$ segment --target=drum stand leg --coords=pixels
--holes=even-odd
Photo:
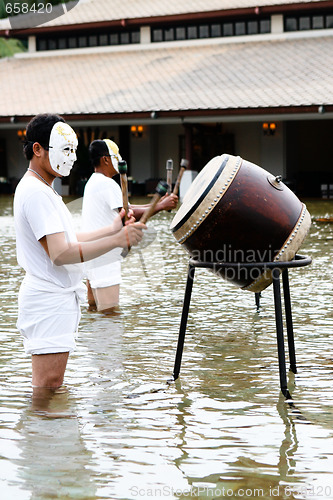
[[[295,374],[297,373],[296,360],[294,339],[293,328],[291,305],[290,293],[289,280],[288,269],[286,268],[282,273],[283,288],[284,294],[285,311],[287,332],[288,344],[289,355],[290,365],[290,370]]]
[[[279,364],[280,384],[281,390],[283,394],[287,399],[291,399],[291,397],[287,387],[286,366],[285,359],[285,353],[283,331],[282,307],[281,302],[281,294],[280,285],[279,270],[276,268],[272,270],[275,311],[276,328],[277,340],[278,354]]]
[[[285,353],[283,330],[282,305],[281,300],[280,277],[280,272],[278,268],[272,270],[275,313],[276,329],[278,353],[280,383],[281,391],[287,399],[292,399],[288,390],[287,383]],[[184,345],[187,322],[194,279],[195,270],[195,266],[189,264],[187,282],[186,286],[181,320],[179,332],[177,348],[174,366],[173,379],[176,380],[179,376]],[[290,294],[288,269],[283,269],[282,274],[283,286],[288,343],[290,362],[290,370],[296,373],[296,362],[294,341]],[[260,304],[260,293],[256,294],[256,302],[258,308]]]
[[[185,293],[182,314],[177,347],[173,376],[174,380],[178,378],[180,370],[181,363],[186,331],[187,321],[192,291],[195,271],[195,267],[189,264],[188,275]]]
[[[257,311],[258,312],[259,312],[260,306],[260,302],[261,294],[260,292],[256,292],[255,295],[255,300]]]

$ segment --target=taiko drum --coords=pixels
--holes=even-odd
[[[194,180],[186,194],[182,205],[172,221],[171,229],[176,239],[189,253],[195,260],[217,263],[214,267],[216,273],[241,288],[255,292],[259,292],[266,288],[272,281],[271,271],[265,267],[264,262],[287,262],[293,259],[304,240],[311,224],[311,218],[305,206],[291,190],[277,177],[258,166],[239,157],[224,154],[214,158],[206,165]],[[225,263],[239,264],[239,266],[225,266]],[[219,267],[218,263],[224,263],[223,267]]]

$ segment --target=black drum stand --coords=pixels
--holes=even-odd
[[[289,355],[290,369],[293,373],[297,373],[293,328],[288,271],[289,268],[303,267],[311,264],[311,258],[306,256],[296,255],[293,260],[286,262],[271,262],[249,263],[242,264],[236,263],[205,262],[192,259],[189,260],[188,276],[187,281],[184,299],[175,360],[173,376],[174,380],[178,379],[180,369],[185,338],[186,328],[194,278],[195,268],[206,268],[216,270],[230,268],[247,268],[251,269],[256,268],[271,269],[272,271],[275,312],[276,330],[281,391],[286,399],[291,399],[287,384],[285,353],[281,296],[280,281],[280,273],[282,276],[286,324]],[[259,308],[260,302],[260,294],[256,292],[255,297],[257,308]]]

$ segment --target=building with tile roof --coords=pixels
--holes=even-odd
[[[13,36],[27,41],[28,51],[0,61],[0,176],[15,181],[25,172],[26,164],[17,146],[25,125],[32,115],[43,112],[54,112],[63,115],[79,134],[80,143],[77,167],[64,191],[80,194],[80,187],[91,171],[87,157],[87,145],[95,137],[110,137],[119,143],[122,156],[127,160],[133,181],[133,193],[145,194],[158,178],[165,177],[166,159],[173,158],[176,170],[181,158],[186,157],[192,170],[199,171],[213,156],[227,152],[241,156],[284,178],[300,196],[322,196],[322,186],[333,184],[333,172],[331,162],[331,140],[333,129],[333,1],[249,0],[186,0],[182,2],[153,0],[82,0],[66,4],[66,10],[50,19],[45,13],[40,25],[31,14],[0,20],[0,36]]]

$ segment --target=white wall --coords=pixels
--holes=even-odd
[[[245,123],[225,124],[225,130],[234,134],[235,140],[235,154],[240,156],[244,159],[256,164],[275,175],[280,175],[285,176],[285,155],[284,124],[281,122],[276,122],[276,131],[274,135],[264,135],[262,127],[262,122],[243,122]]]
[[[130,155],[131,169],[131,174],[134,179],[138,182],[143,182],[147,179],[152,177],[151,172],[151,137],[149,131],[149,127],[144,126],[144,130],[141,138],[131,137],[131,151]]]
[[[260,166],[261,158],[260,152],[261,142],[261,125],[256,122],[248,122],[244,123],[235,123],[225,125],[225,130],[230,133],[234,133],[235,145],[235,154],[242,157],[244,159]]]
[[[149,178],[166,178],[166,163],[169,158],[174,160],[173,181],[175,181],[179,168],[179,136],[184,134],[184,127],[180,125],[161,125],[157,126],[153,125],[147,129],[142,138],[132,139],[131,148],[132,168],[133,176],[139,183]],[[234,134],[235,144],[235,154],[240,156],[244,159],[256,164],[276,175],[284,175],[285,171],[284,150],[284,134],[283,123],[277,122],[277,129],[274,136],[264,136],[262,129],[262,121],[258,122],[228,123],[223,124],[224,132]]]
[[[158,152],[159,152],[157,161],[158,165],[157,173],[159,178],[166,178],[166,163],[168,159],[173,159],[173,183],[176,179],[178,174],[179,169],[179,165],[181,158],[179,158],[179,136],[185,133],[184,129],[182,125],[162,125],[158,127]]]
[[[261,167],[265,169],[271,173],[275,175],[281,175],[284,177],[286,176],[285,155],[284,124],[281,122],[273,122],[276,123],[276,131],[274,135],[268,135],[261,134]]]

